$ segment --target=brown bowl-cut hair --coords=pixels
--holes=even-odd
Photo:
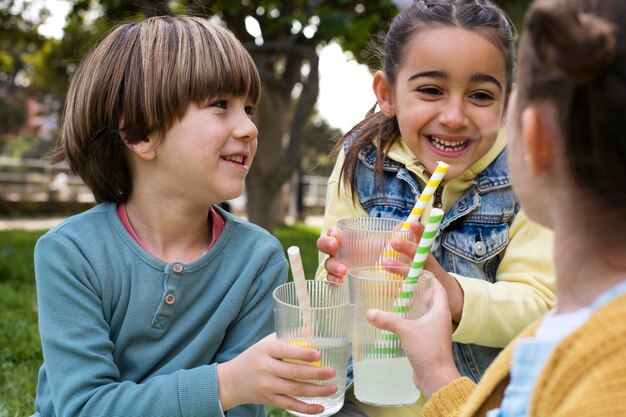
[[[256,104],[260,95],[260,81],[257,69],[249,53],[230,31],[205,19],[187,16],[160,16],[118,26],[100,41],[87,55],[72,78],[66,99],[58,142],[48,157],[52,163],[67,161],[72,172],[79,175],[93,193],[97,202],[126,202],[132,190],[132,180],[125,142],[131,144],[147,140],[147,135],[155,133],[162,140],[165,133],[175,122],[183,117],[190,104],[202,104],[210,99],[225,95],[248,97]]]

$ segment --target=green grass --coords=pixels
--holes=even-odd
[[[33,250],[37,239],[44,232],[16,231],[0,231],[0,417],[8,417],[28,415],[32,413],[36,390],[37,370],[41,363],[41,351],[37,326],[37,318],[35,284],[33,266]]]
[[[0,417],[16,417],[29,416],[34,410],[38,369],[41,364],[42,356],[37,325],[37,313],[33,258],[33,252],[36,241],[45,231],[0,230]],[[317,251],[315,245],[316,240],[319,235],[319,228],[297,224],[293,226],[280,226],[273,232],[286,249],[290,246],[298,246],[301,251],[303,265],[307,278],[313,277],[317,267]],[[287,414],[281,409],[268,407],[267,413],[269,417],[283,417]]]
[[[307,226],[303,224],[297,224],[293,226],[283,226],[278,228],[274,231],[274,235],[280,240],[285,250],[291,246],[298,246],[300,249],[303,266],[307,279],[313,279],[318,266],[318,252],[316,248],[316,241],[320,233],[320,229],[316,227]],[[288,280],[292,279],[290,271]]]

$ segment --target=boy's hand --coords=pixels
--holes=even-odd
[[[293,396],[322,397],[334,394],[338,389],[334,384],[320,385],[304,382],[300,380],[329,380],[336,374],[333,368],[297,363],[302,362],[313,363],[321,359],[318,351],[279,341],[274,333],[261,340],[230,361],[217,365],[218,391],[221,404],[225,411],[238,405],[250,403],[260,403],[307,414],[320,414],[325,408],[318,404],[307,404],[292,397]],[[288,359],[296,362],[287,362],[282,359]]]
[[[424,301],[427,306],[427,311],[422,317],[412,320],[402,318],[395,314],[376,310],[367,310],[366,319],[376,327],[396,333],[400,337],[403,348],[408,357],[414,372],[413,376],[414,382],[427,399],[431,397],[433,393],[448,383],[460,377],[453,360],[451,335],[452,331],[450,312],[447,302],[447,297],[444,289],[438,281],[434,279],[433,284]]]
[[[338,233],[336,228],[332,227],[327,231],[326,236],[321,236],[317,241],[317,249],[321,252],[329,255],[324,264],[327,274],[327,280],[333,282],[340,283],[340,284],[344,282],[344,278],[347,272],[347,267],[339,259],[339,246]]]

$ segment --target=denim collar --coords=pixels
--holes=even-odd
[[[475,180],[476,186],[480,194],[496,189],[504,188],[511,185],[510,175],[508,171],[507,158],[508,149],[504,149],[489,166],[478,175]],[[359,153],[358,157],[364,165],[373,170],[376,162],[376,145],[370,144]],[[406,169],[404,164],[385,156],[383,163],[383,170],[390,172],[398,172],[403,169]],[[346,141],[346,146],[348,146],[350,141]]]

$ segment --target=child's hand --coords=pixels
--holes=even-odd
[[[327,273],[327,279],[332,282],[340,283],[344,283],[344,277],[347,272],[347,267],[340,261],[338,256],[339,250],[339,246],[338,233],[336,228],[331,228],[327,231],[326,236],[321,236],[317,241],[317,249],[321,252],[329,255],[324,264]]]
[[[433,273],[437,279],[444,287],[448,297],[448,304],[450,309],[452,320],[456,325],[460,322],[462,314],[464,302],[464,294],[462,289],[455,278],[447,273],[432,254],[428,254],[424,269]],[[394,238],[391,243],[393,249],[413,259],[417,248],[418,244],[411,241],[399,238]],[[415,236],[418,243],[424,231],[424,225],[417,221],[411,222],[411,229]]]
[[[327,380],[333,378],[335,373],[334,368],[322,367],[287,362],[282,359],[297,360],[312,363],[320,360],[320,353],[314,350],[279,341],[275,333],[268,336],[247,349],[231,361],[218,364],[217,369],[220,402],[225,411],[238,405],[252,403],[260,403],[307,414],[318,414],[324,411],[324,406],[317,404],[307,404],[292,397],[293,396],[322,397],[332,395],[338,390],[334,384],[322,385],[298,381],[302,380]]]
[[[426,303],[428,307],[427,311],[421,318],[412,320],[402,318],[395,314],[376,310],[368,310],[365,317],[375,326],[396,333],[400,338],[403,347],[414,371],[413,376],[414,382],[427,399],[431,397],[433,393],[450,382],[461,377],[454,363],[452,353],[452,323],[445,290],[438,281],[434,280],[431,290],[427,294]]]

